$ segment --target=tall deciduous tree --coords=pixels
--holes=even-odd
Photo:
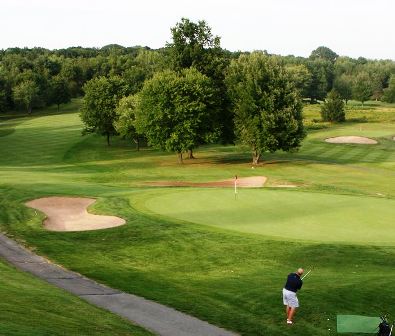
[[[136,113],[139,103],[139,99],[138,95],[131,95],[121,99],[116,109],[117,118],[114,123],[114,126],[117,132],[122,136],[135,142],[137,146],[137,150],[141,149],[140,148],[140,143],[142,135],[138,133],[135,126],[136,122]]]
[[[51,90],[52,102],[56,104],[57,105],[57,109],[59,112],[59,106],[60,104],[64,104],[70,102],[71,98],[71,93],[67,82],[65,79],[58,76],[56,76],[51,80],[50,87],[51,85]]]
[[[343,74],[341,75],[335,79],[334,84],[334,88],[340,96],[345,102],[347,105],[348,99],[349,101],[352,97],[352,91],[353,81],[351,76],[349,75]]]
[[[257,52],[248,55],[241,55],[237,60],[233,60],[229,67],[226,79],[235,114],[235,131],[240,142],[251,147],[253,154],[253,163],[258,164],[262,154],[267,151],[272,152],[279,150],[289,151],[298,148],[305,135],[302,119],[302,106],[300,97],[291,80],[289,75],[277,59]]]
[[[395,103],[395,75],[392,75],[389,81],[389,85],[388,88],[384,89],[384,93],[382,99],[385,102],[391,103]]]
[[[25,107],[28,114],[31,114],[32,109],[34,101],[38,98],[39,89],[37,85],[34,81],[30,80],[27,80],[23,81],[15,87],[13,89],[13,97],[15,102]]]
[[[297,64],[295,65],[290,65],[286,67],[287,70],[290,75],[291,80],[293,81],[296,89],[298,89],[302,97],[308,97],[309,93],[308,90],[311,84],[312,80],[312,76],[311,74],[305,65],[301,64]]]
[[[313,59],[317,59],[326,60],[331,62],[334,63],[338,57],[338,54],[337,54],[329,48],[324,46],[321,46],[311,52],[310,58]]]
[[[85,95],[80,115],[83,122],[85,124],[84,133],[96,133],[107,137],[107,144],[110,145],[110,136],[117,134],[117,133],[114,127],[114,123],[117,117],[115,110],[120,99],[127,94],[125,84],[121,78],[117,77],[105,78],[107,77],[98,77],[87,82],[84,86]]]
[[[195,23],[186,18],[182,18],[181,22],[177,23],[175,27],[171,28],[172,38],[173,42],[166,45],[169,49],[171,58],[171,62],[174,69],[179,71],[186,68],[193,67],[204,73],[204,69],[209,61],[211,50],[220,50],[220,37],[212,35],[210,28],[205,21],[199,21]]]
[[[232,118],[229,101],[226,94],[226,87],[224,83],[225,70],[229,63],[229,58],[226,53],[220,46],[220,37],[213,35],[211,29],[205,21],[193,22],[186,18],[182,18],[181,22],[177,23],[175,27],[171,28],[172,38],[172,42],[167,44],[170,57],[170,64],[173,70],[178,71],[192,67],[196,68],[198,71],[207,76],[212,80],[216,93],[215,98],[219,113],[217,119],[212,121],[217,123],[219,128],[221,128],[221,141],[224,143],[232,142],[234,137],[233,130]]]
[[[140,103],[136,111],[136,127],[138,132],[145,135],[148,141],[152,146],[177,153],[181,164],[183,160],[182,153],[192,149],[201,144],[215,140],[217,134],[216,130],[212,125],[211,119],[215,112],[215,93],[210,79],[195,69],[185,69],[179,74],[173,71],[166,71],[155,74],[153,78],[146,81],[139,95]]]
[[[368,73],[364,72],[362,72],[358,74],[354,80],[353,91],[353,98],[356,100],[361,101],[362,105],[371,97],[373,93],[373,89],[371,79]]]
[[[318,100],[323,100],[326,96],[327,92],[332,88],[333,82],[333,65],[330,61],[322,59],[315,59],[307,62],[307,66],[311,74],[311,78],[310,85],[308,89],[308,96],[311,100],[312,103]]]

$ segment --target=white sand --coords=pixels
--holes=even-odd
[[[27,202],[26,205],[30,207],[41,211],[45,213],[47,217],[44,221],[45,228],[52,231],[84,231],[111,228],[125,224],[125,220],[121,218],[113,216],[105,216],[89,214],[87,211],[87,207],[94,203],[97,200],[86,198],[62,197],[48,197],[34,200]]]
[[[325,141],[329,143],[344,144],[375,144],[379,143],[376,140],[365,137],[357,136],[340,136],[338,137],[333,137],[325,139]]]

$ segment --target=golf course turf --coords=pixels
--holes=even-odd
[[[169,190],[159,192],[154,191],[143,193],[139,197],[146,200],[138,202],[136,206],[143,211],[150,211],[167,217],[200,224],[209,225],[242,232],[259,234],[287,240],[306,240],[322,242],[330,242],[384,244],[392,245],[395,240],[395,225],[391,224],[395,216],[395,200],[368,197],[300,192],[281,190],[239,190],[235,200],[233,190],[220,189],[192,190]],[[278,211],[279,206],[283,207],[283,211]]]
[[[184,165],[179,165],[175,155],[145,148],[139,152],[125,140],[114,138],[110,147],[105,144],[105,139],[95,135],[81,136],[82,126],[77,113],[79,101],[75,100],[57,113],[54,107],[27,118],[10,119],[0,126],[0,228],[4,232],[57,263],[113,287],[152,299],[244,335],[335,335],[337,314],[348,314],[377,316],[385,312],[395,314],[393,300],[393,279],[395,275],[395,243],[393,218],[395,197],[395,142],[391,139],[395,132],[395,106],[373,103],[360,110],[352,104],[348,116],[352,121],[337,125],[312,122],[319,114],[319,106],[305,107],[306,123],[311,130],[299,153],[265,153],[262,164],[251,169],[249,150],[238,146],[208,145],[198,149],[195,160],[185,160]],[[27,201],[46,196],[77,196],[99,198],[88,210],[93,213],[118,216],[126,220],[126,225],[111,229],[82,232],[49,232],[42,227],[44,215],[23,205]],[[143,186],[144,182],[167,181],[209,182],[227,179],[235,176],[268,176],[264,189],[240,189],[236,201],[232,189],[164,188]],[[300,266],[313,269],[299,295],[301,305],[292,328],[286,325],[280,292],[287,274]],[[348,135],[366,136],[378,140],[378,145],[334,144],[324,143],[327,137]],[[12,316],[16,324],[27,324],[21,312]],[[298,188],[283,190],[275,187],[284,184],[295,184]],[[13,335],[14,328],[4,326],[6,335]],[[26,307],[34,305],[33,298],[25,303]]]
[[[110,313],[95,307],[76,297],[52,286],[25,273],[18,271],[0,260],[0,270],[1,274],[0,291],[1,298],[0,305],[1,314],[0,335],[94,335],[147,336],[151,334]]]

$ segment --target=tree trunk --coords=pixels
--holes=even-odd
[[[107,145],[110,146],[110,134],[108,133],[106,134],[107,138]]]
[[[193,149],[189,149],[188,152],[188,158],[191,159],[195,159],[195,157],[193,155]]]
[[[29,115],[31,115],[32,111],[32,107],[30,104],[27,109],[28,116]]]
[[[183,164],[183,161],[182,152],[178,152],[178,162],[179,164]]]
[[[251,162],[255,165],[259,164],[259,162],[261,154],[257,152],[259,151],[255,150],[254,149],[253,156],[253,162]]]
[[[137,151],[140,151],[140,140],[141,139],[137,138],[135,140],[137,148]]]

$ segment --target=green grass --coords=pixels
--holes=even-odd
[[[13,132],[1,132],[11,127],[0,123],[0,228],[41,253],[71,269],[114,287],[155,300],[245,335],[328,335],[328,329],[336,330],[336,314],[356,314],[374,316],[387,312],[394,314],[392,295],[395,272],[395,244],[391,219],[395,194],[395,142],[390,139],[395,133],[395,105],[369,103],[362,109],[350,104],[352,121],[341,124],[324,124],[312,121],[319,118],[319,106],[305,106],[306,123],[317,124],[321,129],[310,131],[299,152],[265,154],[263,163],[251,170],[249,150],[238,146],[206,146],[197,150],[197,160],[186,160],[184,165],[178,165],[175,155],[148,149],[137,152],[132,144],[116,137],[109,148],[103,138],[93,135],[81,137],[81,124],[76,114],[65,108],[65,113],[58,114],[46,111],[31,118],[11,119]],[[42,229],[42,217],[22,204],[27,200],[48,195],[74,195],[99,197],[98,203],[89,210],[96,213],[119,215],[128,221],[124,226],[107,230],[70,233],[49,232]],[[233,196],[226,203],[226,196],[231,190],[206,190],[151,188],[143,185],[148,181],[214,181],[236,176],[264,175],[268,177],[268,187],[289,183],[298,185],[297,190],[240,190],[238,205],[243,213],[238,213]],[[289,329],[285,324],[280,292],[286,275],[298,266],[315,267],[300,293],[301,308],[298,312],[296,325]],[[327,144],[322,140],[335,135],[362,135],[376,138],[380,144],[372,146]],[[263,227],[258,219],[260,210],[268,214],[270,222]],[[217,213],[213,205],[221,195],[222,213]],[[291,225],[294,221],[299,225],[306,225],[305,232]],[[249,203],[263,208],[248,208]],[[187,203],[187,196],[197,201]]]
[[[136,200],[132,197],[132,203],[140,210],[145,212],[149,211],[169,218],[173,218],[187,222],[213,226],[241,232],[259,234],[283,240],[307,240],[321,242],[335,242],[367,244],[393,244],[395,240],[395,228],[392,224],[395,214],[395,200],[352,196],[289,191],[265,190],[240,190],[234,200],[233,189],[188,190],[167,190],[163,192],[152,192],[142,193]],[[279,212],[279,205],[284,209]]]
[[[37,336],[42,335],[60,336],[67,335],[122,335],[135,336],[152,335],[110,313],[94,307],[78,298],[29,275],[18,271],[12,267],[0,261],[0,271],[1,275],[0,288],[0,308],[1,312],[0,335],[33,335]]]

